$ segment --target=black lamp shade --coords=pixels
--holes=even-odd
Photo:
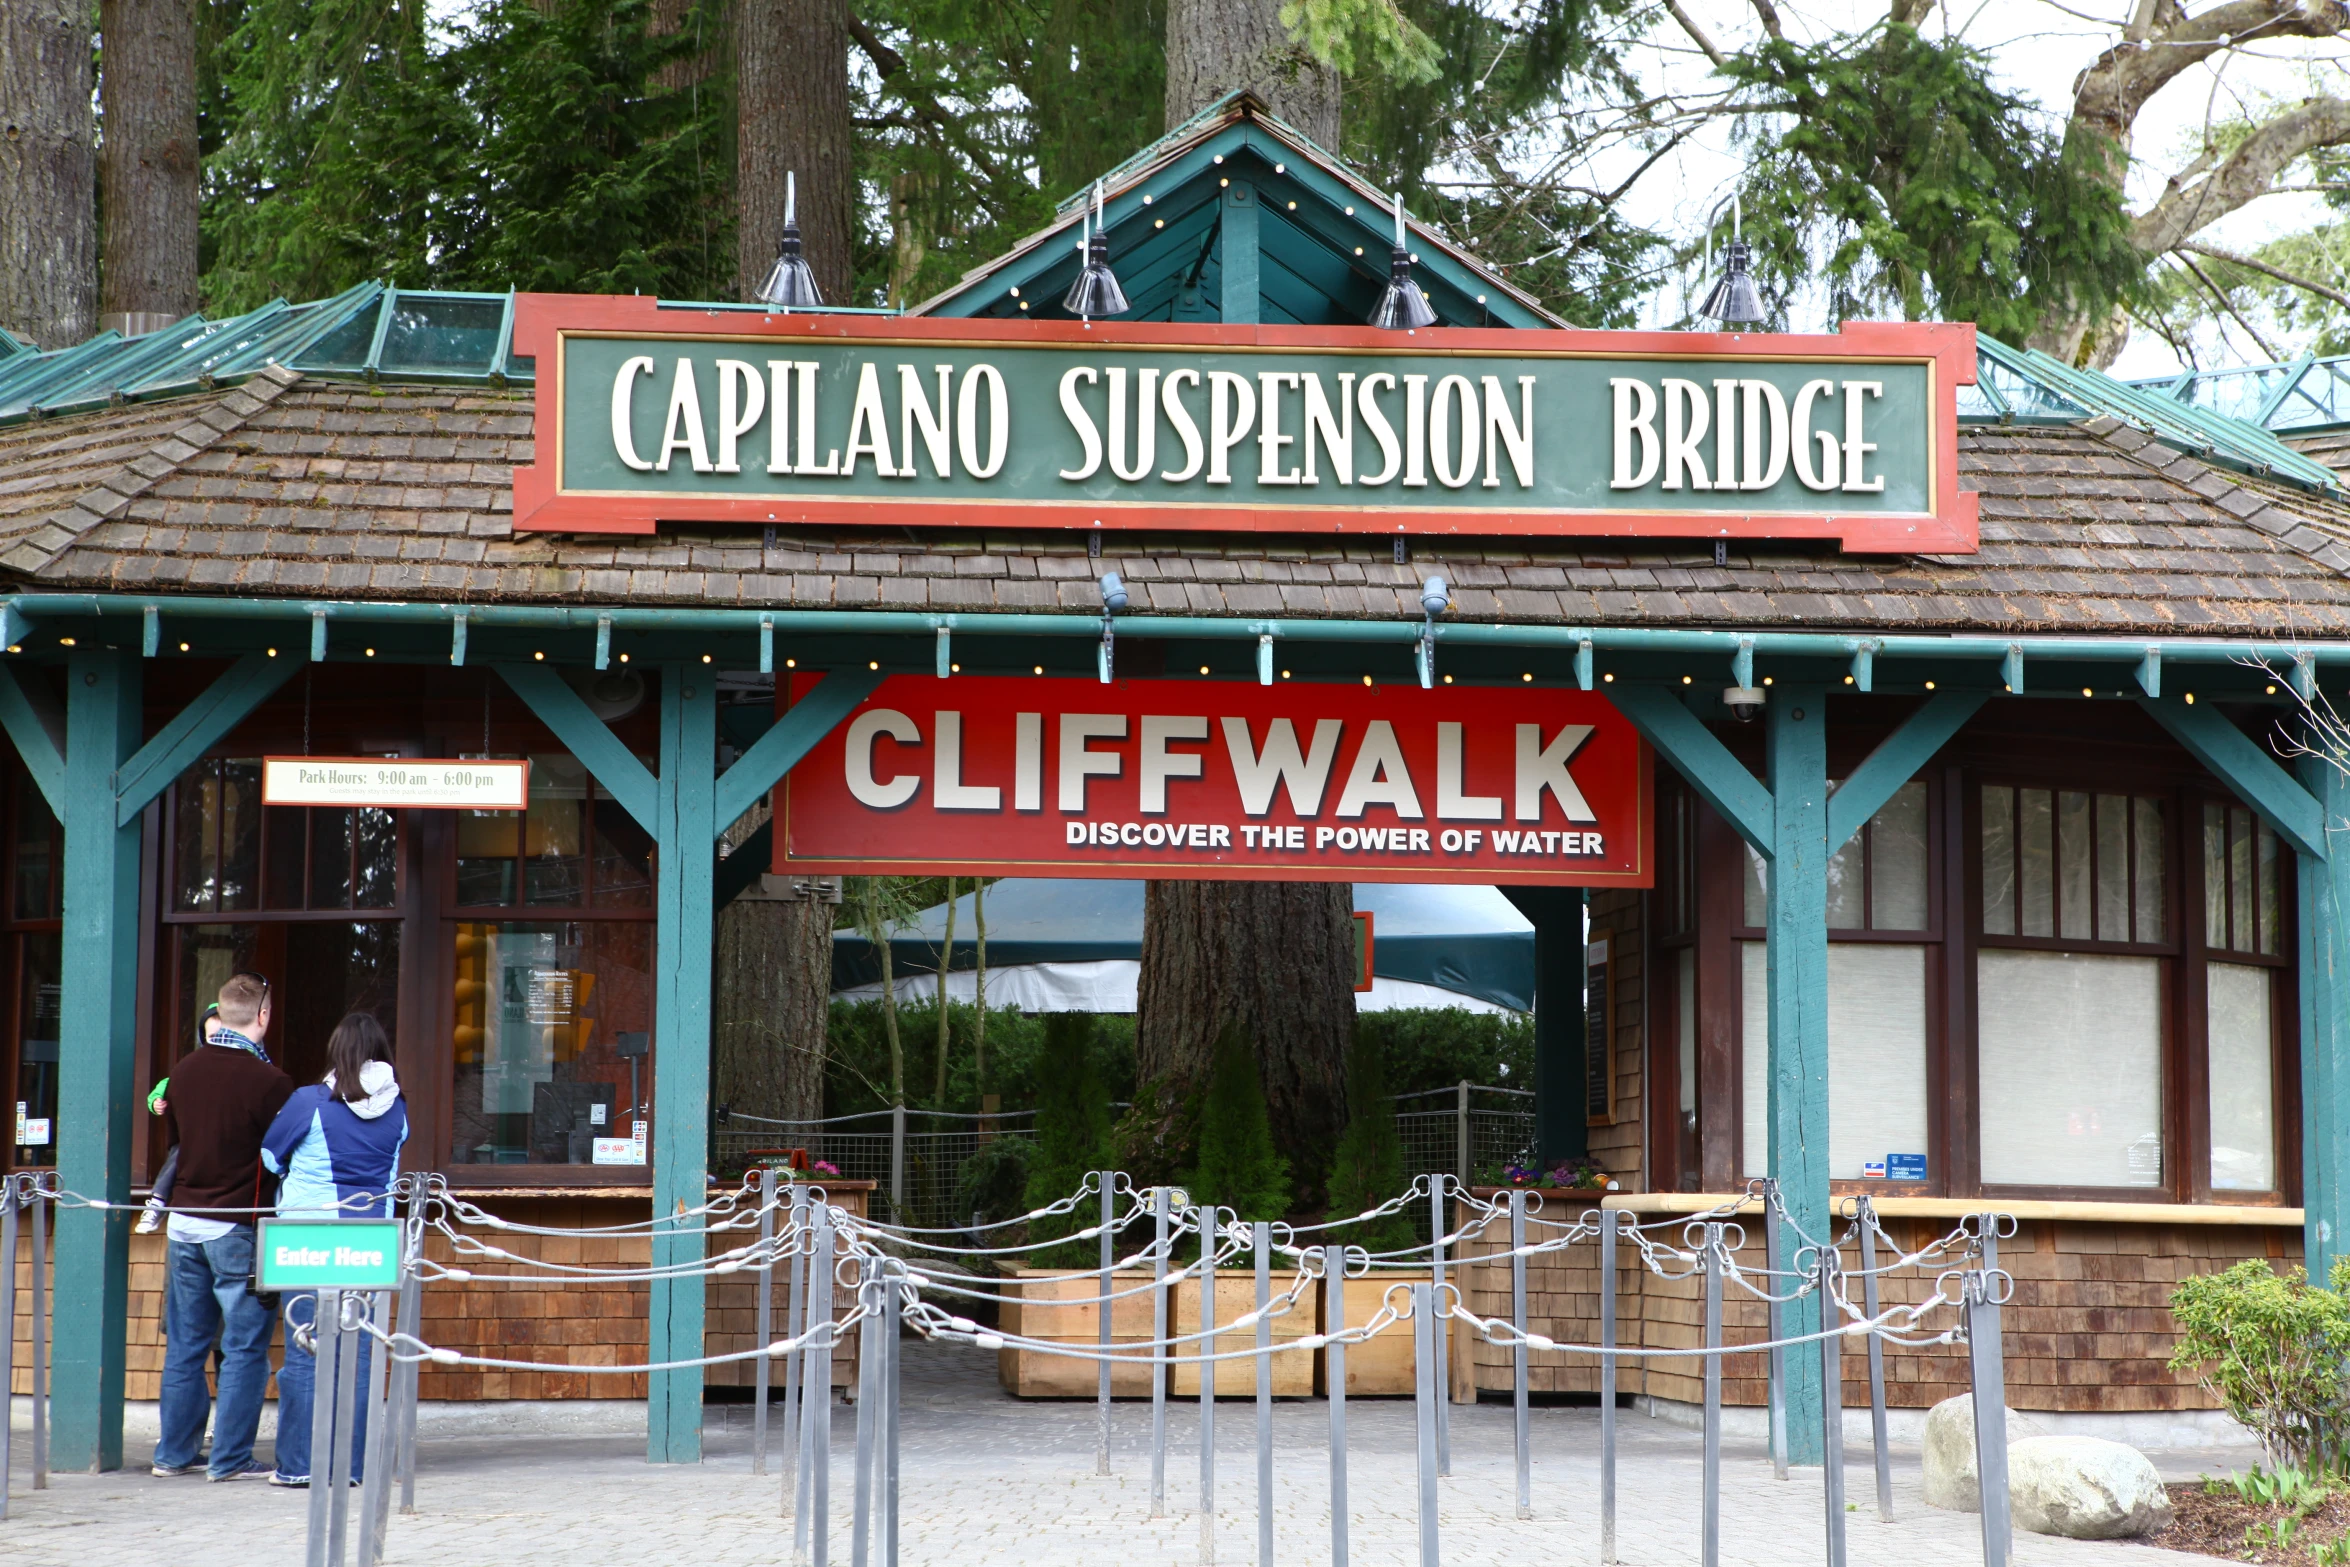
[[[1698,309],[1699,315],[1731,325],[1759,324],[1767,320],[1767,313],[1750,271],[1751,249],[1744,241],[1734,239],[1727,248],[1724,273]]]
[[[758,294],[760,301],[780,310],[810,310],[823,308],[823,299],[811,269],[804,258],[801,235],[796,221],[785,223],[778,259]]]
[[[1117,316],[1127,312],[1130,304],[1109,264],[1106,234],[1097,229],[1089,241],[1084,266],[1063,300],[1063,306],[1070,313],[1084,318]]]
[[[1408,248],[1397,244],[1392,252],[1390,279],[1368,321],[1375,328],[1389,330],[1415,329],[1434,325],[1437,317],[1412,275]]]

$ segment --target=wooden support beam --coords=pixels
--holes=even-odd
[[[1825,690],[1813,685],[1781,685],[1773,691],[1765,717],[1774,846],[1768,874],[1768,1166],[1794,1224],[1809,1236],[1826,1238],[1833,1220],[1829,1176],[1827,865],[1830,857]],[[1818,1355],[1792,1352],[1786,1355],[1785,1405],[1789,1462],[1808,1465],[1822,1462],[1822,1382]],[[1790,1336],[1818,1331],[1819,1302],[1809,1297],[1783,1308],[1782,1323]]]
[[[126,826],[137,820],[148,804],[290,679],[307,661],[291,654],[252,653],[240,658],[122,765],[116,787],[117,824]]]
[[[494,665],[529,709],[642,827],[659,837],[659,812],[656,781],[553,666],[535,663]]]
[[[54,816],[63,817],[65,719],[44,679],[28,665],[21,681],[18,670],[0,663],[0,729],[4,729]]]
[[[2140,698],[2136,701],[2239,798],[2290,843],[2297,853],[2323,861],[2331,857],[2324,819],[2316,798],[2293,775],[2214,707],[2176,699]]]
[[[663,668],[655,834],[661,854],[656,893],[655,1060],[652,1168],[655,1219],[676,1218],[706,1199],[711,1065],[711,976],[714,933],[716,702],[714,673],[695,664]],[[692,1463],[701,1460],[702,1370],[652,1372],[649,1378],[648,1460],[658,1463]],[[704,1354],[705,1280],[697,1275],[653,1279],[649,1288],[649,1358],[655,1361],[689,1359]],[[698,1225],[690,1229],[657,1231],[651,1240],[655,1270],[688,1265],[703,1255]]]
[[[1684,704],[1678,688],[1624,683],[1605,688],[1610,700],[1643,734],[1651,744],[1750,845],[1767,856],[1775,852],[1771,794]]]
[[[71,1471],[111,1470],[122,1466],[129,1222],[138,967],[142,820],[119,815],[115,777],[138,745],[142,728],[141,663],[129,652],[90,648],[69,658],[63,794],[64,876],[58,1113],[59,1180],[64,1189],[105,1200],[105,1208],[63,1207],[57,1214],[52,1451],[55,1468]]]
[[[885,677],[874,671],[854,669],[830,672],[757,739],[717,781],[713,834],[724,832],[774,786],[815,745],[871,695]]]
[[[1827,850],[1833,855],[1931,759],[1988,700],[1988,692],[1952,691],[1933,696],[1873,750],[1867,759],[1838,788],[1828,804]]]

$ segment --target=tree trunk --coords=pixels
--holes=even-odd
[[[1340,83],[1336,71],[1315,61],[1278,20],[1282,0],[1169,0],[1166,33],[1166,121],[1170,129],[1231,91],[1244,88],[1254,91],[1274,112],[1324,148],[1337,149],[1340,124]]]
[[[946,910],[943,947],[939,959],[937,973],[937,1015],[934,1104],[944,1109],[947,1093],[949,1053],[951,1040],[951,1010],[948,994],[956,920],[957,878],[950,876],[946,879]]]
[[[1137,1083],[1163,1083],[1185,1096],[1205,1088],[1217,1033],[1226,1020],[1238,1020],[1254,1044],[1277,1147],[1291,1160],[1293,1177],[1306,1189],[1319,1187],[1345,1116],[1346,1054],[1354,1023],[1352,889],[1347,883],[1156,881],[1147,884],[1136,1034]]]
[[[97,257],[90,9],[76,0],[5,0],[0,5],[0,326],[49,349],[79,343],[96,331]]]
[[[797,214],[807,259],[827,303],[850,304],[855,207],[847,52],[850,43],[845,0],[744,0],[737,18],[738,122],[738,266],[742,294],[747,298],[762,284],[777,255],[783,223],[786,173],[797,174]]]
[[[106,137],[101,162],[104,213],[102,312],[186,315],[198,309],[199,233],[196,18],[194,0],[103,0],[100,12],[104,52],[101,84]]]
[[[715,1100],[741,1112],[784,1120],[815,1120],[823,1115],[823,1085],[831,967],[832,909],[824,903],[754,900],[746,896],[718,914],[713,979],[713,1071]]]

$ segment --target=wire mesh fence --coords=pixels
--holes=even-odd
[[[1532,1156],[1535,1127],[1531,1092],[1484,1085],[1463,1084],[1398,1096],[1397,1123],[1407,1178],[1441,1171],[1465,1183],[1477,1182],[1484,1173]]]

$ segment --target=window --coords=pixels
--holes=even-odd
[[[1983,879],[1982,931],[1985,935],[2133,944],[2160,944],[2167,940],[2164,803],[2155,797],[1987,785],[1982,792],[1981,848]]]
[[[62,920],[62,830],[39,789],[21,769],[11,767],[6,780],[9,810],[7,847],[10,894],[4,937],[0,937],[0,981],[10,985],[5,1037],[0,1039],[0,1072],[5,1072],[12,1128],[8,1145],[8,1168],[54,1165],[62,1126],[58,1117],[58,1066],[60,1055]]]
[[[593,907],[651,910],[653,841],[619,803],[593,784],[583,765],[564,753],[530,755],[529,808],[524,812],[467,811],[457,815],[456,902],[465,907]]]
[[[2278,956],[2282,915],[2278,840],[2272,829],[2243,806],[2206,801],[2202,810],[2205,944],[2214,951]]]
[[[191,768],[174,786],[175,913],[198,914],[392,909],[398,902],[398,832],[395,812],[374,808],[262,807],[259,759],[208,759]]]
[[[648,920],[554,922],[459,921],[454,924],[455,1078],[453,1161],[462,1164],[646,1164],[651,1095],[652,925]],[[631,1145],[597,1153],[597,1140]]]
[[[2273,1062],[2275,1045],[2272,1000],[2275,981],[2273,968],[2212,961],[2206,969],[2207,1034],[2209,1054],[2210,1184],[2214,1191],[2270,1191],[2277,1187]]]
[[[1928,791],[1925,781],[1914,780],[1904,786],[1829,860],[1827,902],[1830,930],[1924,930],[1928,923],[1927,824]],[[1744,925],[1758,930],[1768,923],[1768,864],[1757,850],[1744,847]],[[1831,793],[1842,781],[1831,780]]]

